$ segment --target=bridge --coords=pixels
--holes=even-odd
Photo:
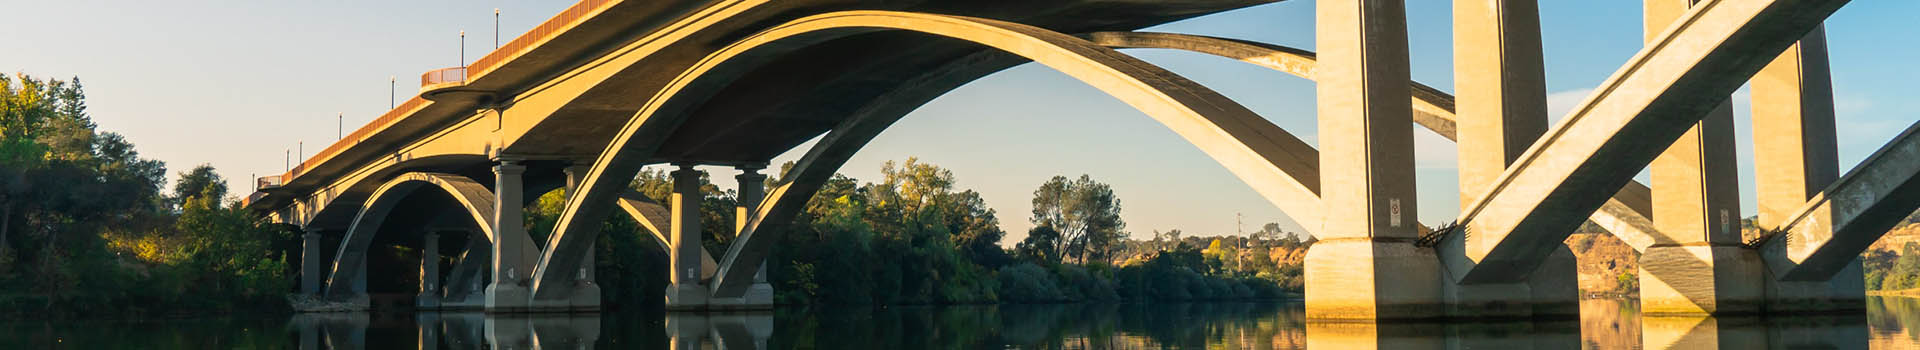
[[[1410,80],[1402,1],[1317,0],[1316,52],[1236,39],[1136,31],[1154,25],[1270,2],[1266,0],[1041,0],[1008,2],[795,0],[585,1],[575,5],[473,63],[424,74],[419,94],[281,175],[265,177],[245,207],[304,230],[301,291],[331,306],[365,308],[369,248],[376,237],[418,247],[428,259],[458,256],[450,275],[423,267],[419,306],[502,312],[591,311],[601,305],[590,262],[600,224],[621,214],[648,228],[670,253],[669,309],[769,309],[772,293],[761,267],[779,236],[816,190],[857,151],[909,111],[968,82],[1017,65],[1035,62],[1079,80],[1139,110],[1203,151],[1319,238],[1305,260],[1307,317],[1354,320],[1550,316],[1578,313],[1574,263],[1562,241],[1586,221],[1602,226],[1641,252],[1642,311],[1649,314],[1739,314],[1859,309],[1864,299],[1858,254],[1920,203],[1920,123],[1908,129],[1849,172],[1838,170],[1832,90],[1821,23],[1846,0],[1647,0],[1646,46],[1558,123],[1548,126],[1537,6],[1534,0],[1460,0],[1455,5],[1455,96]],[[1231,58],[1317,83],[1319,144],[1313,145],[1206,87],[1116,50],[1135,48],[1173,49]],[[1416,127],[1456,140],[1460,159],[1461,224],[1430,232],[1416,219],[1412,138]],[[737,237],[721,255],[700,248],[699,188],[697,165],[738,169]],[[1741,85],[1751,83],[1758,191],[1760,238],[1742,239],[1730,99]],[[568,198],[556,228],[542,243],[528,237],[521,215],[530,195],[565,187]],[[643,165],[676,165],[674,193],[661,204],[626,187]],[[818,137],[792,170],[771,187],[763,186],[768,160]],[[1652,170],[1651,185],[1632,180],[1640,169]]]

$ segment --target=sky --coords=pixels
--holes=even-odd
[[[164,161],[176,173],[200,164],[213,164],[239,193],[251,188],[247,177],[284,172],[287,151],[311,155],[336,139],[342,123],[349,132],[387,110],[391,99],[405,100],[415,93],[420,72],[461,64],[461,30],[467,31],[465,59],[476,59],[493,46],[494,8],[502,9],[498,29],[503,43],[571,5],[560,1],[192,1],[170,2],[0,0],[0,72],[57,78],[79,77],[85,85],[91,114],[102,130],[124,134],[144,156]],[[958,187],[980,191],[1009,233],[1003,245],[1019,241],[1029,227],[1031,192],[1050,177],[1087,175],[1111,185],[1121,199],[1127,228],[1135,238],[1151,238],[1152,232],[1179,229],[1191,236],[1231,234],[1275,221],[1290,231],[1305,231],[1220,165],[1152,119],[1084,84],[1042,66],[1027,64],[981,79],[937,99],[898,122],[847,163],[841,172],[860,180],[877,180],[881,162],[915,157],[954,171]],[[1827,30],[1833,70],[1842,169],[1849,169],[1920,117],[1920,99],[1910,98],[1910,83],[1920,78],[1911,65],[1920,55],[1920,28],[1911,25],[1920,1],[1854,1],[1829,19]],[[1540,1],[1551,120],[1557,120],[1642,47],[1641,10],[1638,1]],[[1223,93],[1312,144],[1315,140],[1314,85],[1303,79],[1226,59],[1167,50],[1128,50],[1132,54]],[[1313,50],[1314,1],[1292,0],[1194,18],[1144,30],[1221,36]],[[1413,79],[1452,92],[1451,1],[1413,0],[1406,5]],[[1445,138],[1416,129],[1416,176],[1419,192],[1417,217],[1428,225],[1452,220],[1459,212],[1455,150]],[[1739,141],[1743,215],[1754,214],[1752,143],[1745,88],[1733,97]],[[709,167],[717,179],[730,179],[732,171]],[[797,159],[804,147],[773,161]],[[397,78],[397,88],[380,80]]]

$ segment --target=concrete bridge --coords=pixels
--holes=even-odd
[[[1864,296],[1857,254],[1920,203],[1920,124],[1910,128],[1849,172],[1838,170],[1832,92],[1821,23],[1846,0],[1647,0],[1647,45],[1558,124],[1548,126],[1535,0],[1458,0],[1455,5],[1456,96],[1410,81],[1402,1],[1317,0],[1317,52],[1225,38],[1134,31],[1149,26],[1269,2],[1265,0],[850,1],[832,0],[587,1],[581,2],[473,63],[425,74],[420,94],[280,176],[267,177],[245,205],[281,222],[306,228],[302,289],[320,304],[365,308],[368,247],[377,239],[418,247],[425,257],[419,305],[504,312],[597,310],[600,301],[590,262],[600,223],[619,214],[633,218],[670,249],[671,282],[665,303],[673,309],[769,308],[772,294],[761,267],[778,236],[816,190],[867,142],[913,109],[963,84],[1028,61],[1061,71],[1135,107],[1209,155],[1321,239],[1306,257],[1307,313],[1314,319],[1394,319],[1551,316],[1577,313],[1574,265],[1562,241],[1586,220],[1599,224],[1641,251],[1643,312],[1654,314],[1735,314],[1860,308]],[[1227,57],[1317,82],[1319,124],[1317,148],[1204,86],[1115,50],[1159,47]],[[1462,225],[1432,233],[1416,220],[1412,140],[1415,125],[1457,141],[1461,158]],[[736,167],[739,184],[738,236],[723,254],[711,254],[699,246],[699,192],[696,165]],[[1742,239],[1730,99],[1734,89],[1753,85],[1755,139],[1761,238]],[[527,236],[521,213],[531,195],[567,187],[567,203],[554,232],[539,243]],[[627,188],[638,171],[648,164],[674,164],[675,192],[660,204]],[[762,188],[768,160],[818,136],[794,169],[771,188]],[[450,276],[438,276],[442,256],[457,257]],[[1631,180],[1638,170],[1651,167],[1652,186]]]

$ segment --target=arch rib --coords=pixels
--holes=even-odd
[[[1228,58],[1312,80],[1316,78],[1317,60],[1314,52],[1278,45],[1241,40],[1188,34],[1145,32],[1098,32],[1081,35],[1094,43],[1114,48],[1146,48],[1179,50]],[[1657,235],[1650,218],[1651,196],[1649,187],[1637,181],[1631,181],[1588,219],[1610,232],[1637,251],[1662,242],[1664,235]],[[1417,82],[1411,82],[1413,118],[1416,123],[1451,141],[1457,141],[1454,96]]]
[[[367,203],[355,216],[336,254],[334,266],[329,278],[325,295],[337,299],[364,292],[363,279],[365,272],[366,253],[374,236],[388,215],[401,200],[420,188],[432,186],[448,193],[475,221],[489,242],[499,240],[491,225],[493,216],[494,196],[487,188],[468,178],[454,174],[414,172],[403,174],[385,183],[371,194]],[[531,237],[516,237],[528,246],[532,245]],[[523,263],[530,265],[534,261],[528,260]]]
[[[595,163],[582,192],[574,194],[535,277],[535,298],[555,298],[565,286],[563,274],[548,271],[568,271],[579,263],[576,254],[567,254],[586,228],[579,223],[605,219],[605,205],[643,165],[646,156],[659,147],[659,141],[685,118],[685,112],[708,99],[722,86],[769,59],[828,40],[881,31],[908,31],[971,42],[1046,65],[1095,87],[1149,115],[1201,149],[1294,218],[1312,228],[1320,220],[1318,154],[1311,146],[1229,99],[1184,78],[1134,58],[1075,37],[1015,23],[966,17],[882,11],[848,11],[807,17],[763,31],[709,56],[654,97],[621,132]],[[879,103],[865,113],[846,120],[812,148],[786,182],[772,189],[758,211],[723,258],[712,286],[714,298],[742,294],[774,240],[817,188],[849,156],[913,106]],[[950,78],[927,77],[930,84],[951,83]]]

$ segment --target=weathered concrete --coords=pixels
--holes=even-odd
[[[493,263],[491,284],[486,289],[486,307],[488,312],[512,312],[525,311],[529,304],[530,294],[526,282],[533,266],[525,263],[537,255],[529,240],[525,242],[509,237],[526,237],[523,214],[524,193],[522,178],[526,167],[513,160],[502,160],[493,167],[495,175],[493,219],[490,224],[493,236],[492,253]]]
[[[709,293],[698,273],[700,268],[699,255],[704,249],[701,245],[701,214],[699,208],[704,194],[700,190],[701,173],[691,164],[679,164],[679,169],[672,172],[673,186],[670,202],[672,212],[669,257],[670,284],[666,292],[666,307],[670,310],[704,309],[707,305]]]
[[[1460,190],[1462,206],[1471,205],[1482,192],[1547,129],[1546,93],[1537,4],[1534,0],[1455,0],[1454,5],[1455,66]],[[1458,284],[1451,274],[1445,282],[1449,316],[1478,318],[1491,317],[1571,317],[1579,314],[1576,269],[1571,250],[1562,246],[1525,282],[1470,285]],[[1465,254],[1462,249],[1441,249],[1438,254]],[[1442,262],[1460,264],[1469,259],[1443,257]],[[1468,223],[1467,232],[1481,231],[1475,224]]]
[[[1780,229],[1772,225],[1788,221],[1809,200],[1813,199],[1839,178],[1833,94],[1824,28],[1816,28],[1757,74],[1750,83],[1752,91],[1752,110],[1758,213],[1757,223],[1764,232]],[[1861,263],[1856,258],[1828,281],[1786,281],[1765,277],[1768,312],[1856,310],[1865,308],[1865,294]],[[1789,259],[1783,250],[1761,250],[1763,260]],[[1809,215],[1830,222],[1836,218],[1831,211],[1817,211]],[[1809,226],[1808,231],[1828,228]],[[1831,231],[1812,235],[1831,236]],[[1778,276],[1769,272],[1766,277]]]
[[[1321,189],[1325,218],[1315,236],[1320,239],[1308,252],[1304,268],[1306,315],[1309,319],[1395,319],[1444,317],[1444,303],[1434,251],[1412,245],[1419,231],[1413,173],[1413,157],[1408,64],[1404,3],[1396,0],[1359,2],[1339,0],[1318,0],[1316,39],[1322,61],[1317,72]]]
[[[1920,205],[1920,122],[1916,122],[1806,204],[1784,222],[1773,226],[1783,229],[1785,233],[1767,241],[1763,250],[1768,251],[1768,268],[1777,279],[1784,281],[1828,281],[1852,266],[1860,253]]]
[[[1757,252],[1742,248],[1737,163],[1732,113],[1729,102],[1721,102],[1651,163],[1654,223],[1663,242],[1643,251],[1639,262],[1642,311],[1649,314],[1722,314],[1759,312],[1764,296]],[[1660,30],[1666,28],[1692,5],[1693,0],[1645,0],[1645,24],[1648,41],[1656,40]]]
[[[419,273],[419,288],[414,306],[418,309],[431,309],[438,308],[441,294],[440,287],[440,273],[439,232],[429,231],[422,235],[421,259]]]
[[[1750,58],[1775,56],[1839,7],[1845,1],[1756,0],[1711,0],[1699,10],[1685,13],[1593,93],[1515,162],[1475,204],[1462,211],[1461,222],[1473,223],[1482,229],[1466,241],[1466,255],[1476,264],[1461,280],[1467,283],[1503,283],[1523,280],[1595,210],[1601,208],[1615,192],[1630,181],[1635,170],[1647,166],[1670,141],[1677,140],[1767,62]]]

